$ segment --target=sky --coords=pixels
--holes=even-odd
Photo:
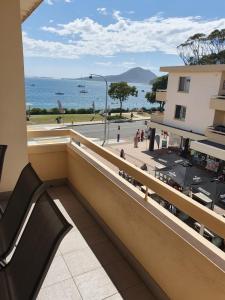
[[[23,41],[25,64],[25,76],[42,76],[60,78],[74,78],[88,75],[92,73],[104,75],[119,74],[133,67],[140,67],[151,70],[158,75],[162,74],[159,70],[160,66],[179,65],[184,64],[177,54],[176,47],[192,35],[199,32],[207,34],[213,30],[225,28],[225,0],[190,0],[186,1],[176,0],[45,0],[23,24]]]

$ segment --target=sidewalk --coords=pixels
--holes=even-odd
[[[130,162],[136,166],[137,167],[141,167],[145,162],[148,168],[148,172],[153,175],[155,174],[155,169],[156,167],[161,168],[165,166],[155,161],[151,155],[151,152],[149,152],[148,147],[149,141],[144,141],[138,144],[138,148],[134,148],[134,144],[129,142],[130,143],[116,144],[106,145],[107,150],[108,149],[115,154],[120,155],[120,150],[124,148],[126,160]]]

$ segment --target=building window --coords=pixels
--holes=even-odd
[[[176,104],[175,111],[175,119],[176,119],[184,121],[186,116],[186,108],[185,106],[177,105]]]
[[[180,77],[179,80],[179,84],[178,91],[187,93],[189,92],[190,84],[190,77]]]

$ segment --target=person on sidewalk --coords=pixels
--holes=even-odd
[[[144,163],[140,168],[141,168],[141,170],[145,171],[149,171],[148,170],[146,163]]]
[[[138,135],[136,134],[134,138],[134,148],[138,148]]]
[[[118,125],[117,138],[117,143],[119,143],[120,139],[120,125]]]
[[[120,153],[120,157],[124,159],[127,159],[125,157],[125,153],[124,149],[121,149]]]
[[[138,142],[140,142],[140,130],[138,128],[136,135],[138,139]]]
[[[141,142],[145,141],[144,140],[144,130],[142,128],[141,135]]]

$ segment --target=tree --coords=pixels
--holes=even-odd
[[[225,29],[220,30],[215,30],[211,32],[208,36],[202,33],[198,33],[188,38],[184,43],[180,44],[177,48],[179,55],[186,65],[193,65],[202,64],[200,65],[209,64],[221,64],[225,63]]]
[[[123,102],[127,100],[129,96],[133,96],[137,97],[138,96],[138,92],[135,86],[130,86],[126,83],[128,82],[119,82],[117,83],[111,83],[108,92],[109,96],[114,100],[119,100],[120,102],[120,118],[122,115],[122,106]]]
[[[163,111],[165,103],[166,102],[161,101],[157,101],[156,98],[156,91],[161,89],[164,90],[167,88],[168,79],[168,75],[163,75],[165,76],[158,77],[153,81],[152,86],[152,91],[146,93],[145,98],[146,98],[148,102],[153,103],[158,103],[159,105],[160,111]]]

